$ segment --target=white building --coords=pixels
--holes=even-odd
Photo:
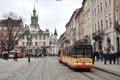
[[[58,53],[58,42],[56,28],[54,34],[55,35],[51,34],[50,39],[50,55],[57,55]]]
[[[47,28],[46,31],[41,30],[39,25],[38,22],[38,15],[36,15],[36,11],[34,7],[33,11],[33,15],[31,17],[31,22],[30,27],[26,25],[21,31],[21,34],[26,31],[26,34],[21,38],[23,39],[20,39],[18,43],[19,47],[25,51],[26,53],[30,53],[35,54],[36,53],[40,53],[44,50],[47,52],[45,53],[49,53],[49,31]],[[31,39],[32,40],[28,40],[29,36]]]

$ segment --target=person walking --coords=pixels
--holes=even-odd
[[[120,64],[120,49],[118,52],[117,50],[116,57],[117,64]]]
[[[104,64],[106,65],[107,60],[108,56],[106,48],[103,52],[104,60]]]
[[[115,65],[116,62],[116,54],[114,50],[111,51],[112,55],[112,60]]]
[[[112,64],[112,58],[113,60],[112,56],[112,52],[113,54],[112,50],[108,50],[108,59],[110,64]]]
[[[95,52],[96,54],[95,50],[92,54],[92,62],[94,65],[95,59]]]
[[[18,54],[16,49],[14,56],[14,61],[17,61],[18,56],[16,55]]]

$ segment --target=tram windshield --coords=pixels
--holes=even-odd
[[[80,49],[78,47],[75,51],[75,55],[77,55],[83,57],[90,57],[91,55],[92,50],[89,48],[84,48]]]
[[[66,48],[66,52],[68,56],[79,57],[91,57],[92,51],[92,46],[90,45],[73,45],[75,46],[68,47]]]

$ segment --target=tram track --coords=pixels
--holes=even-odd
[[[94,71],[88,72],[80,72],[81,74],[85,76],[91,80],[119,80],[120,78],[120,76],[114,74],[104,71],[98,70],[100,69],[95,69]]]
[[[26,62],[21,63],[24,65],[22,66],[20,66],[21,64],[15,66],[19,66],[21,67],[16,67],[18,68],[14,70],[9,77],[10,78],[5,77],[5,78],[1,80],[119,80],[120,78],[120,76],[115,75],[105,71],[99,69],[93,68],[90,72],[86,70],[81,70],[79,69],[74,71],[68,67],[64,66],[63,65],[58,63],[56,58],[50,57],[45,57],[47,58],[34,59],[33,63],[32,61],[29,63],[24,63]],[[10,69],[12,69],[11,67]]]
[[[120,74],[110,70],[108,70],[101,68],[94,66],[94,69],[96,69],[109,73],[117,76],[120,77]]]
[[[28,75],[27,79],[24,80],[52,80],[52,78],[50,72],[51,74],[50,69],[49,65],[50,65],[47,59],[47,56],[46,58],[42,58],[42,63],[40,60],[39,63],[40,64],[36,65],[36,66],[31,73],[30,75],[29,73],[29,77]]]
[[[103,77],[92,73],[88,73],[87,71],[87,73],[83,72],[80,73],[85,76],[91,80],[110,80],[108,79],[107,79]]]
[[[47,62],[51,60],[48,59],[46,63],[46,69],[44,69],[48,71],[47,72],[46,74],[50,76],[47,77],[49,78],[45,80],[53,80],[52,75],[51,76],[52,71],[50,69],[50,64],[51,66],[50,62]],[[42,80],[42,79],[41,78],[41,80]]]
[[[34,65],[34,62],[29,63],[21,68],[19,69],[15,72],[14,73],[13,75],[8,77],[6,80],[29,80],[30,76],[31,76],[38,65],[40,65],[41,62],[39,61],[40,62],[36,62]]]
[[[42,58],[44,59],[38,62],[38,63],[32,70],[28,76],[25,80],[37,80],[35,79],[39,80],[37,79],[43,80],[45,67],[46,59],[47,58]]]
[[[113,78],[115,79],[111,79],[113,80],[116,79],[114,80],[119,80],[120,78],[120,76],[111,72],[106,70],[102,70],[98,68],[95,68],[95,71],[91,72],[93,73],[100,76],[104,78],[106,78],[107,75],[109,79],[110,77]],[[108,80],[108,79],[107,78],[107,80]]]
[[[41,70],[42,70],[42,72],[40,76],[40,80],[42,80],[44,76],[44,72],[46,63],[46,58],[45,58],[43,66]]]
[[[47,59],[47,57],[45,58],[38,59],[40,60],[35,63],[29,63],[15,72],[10,76],[4,80],[52,80],[50,68],[49,64],[50,65]]]

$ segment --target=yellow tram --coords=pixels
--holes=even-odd
[[[72,68],[76,69],[77,68],[84,69],[82,68],[86,69],[90,69],[93,68],[92,59],[92,55],[91,57],[92,53],[92,45],[82,44],[74,44],[73,46],[65,47],[64,49],[60,49],[64,51],[60,51],[61,53],[58,58],[59,61],[67,65]]]

